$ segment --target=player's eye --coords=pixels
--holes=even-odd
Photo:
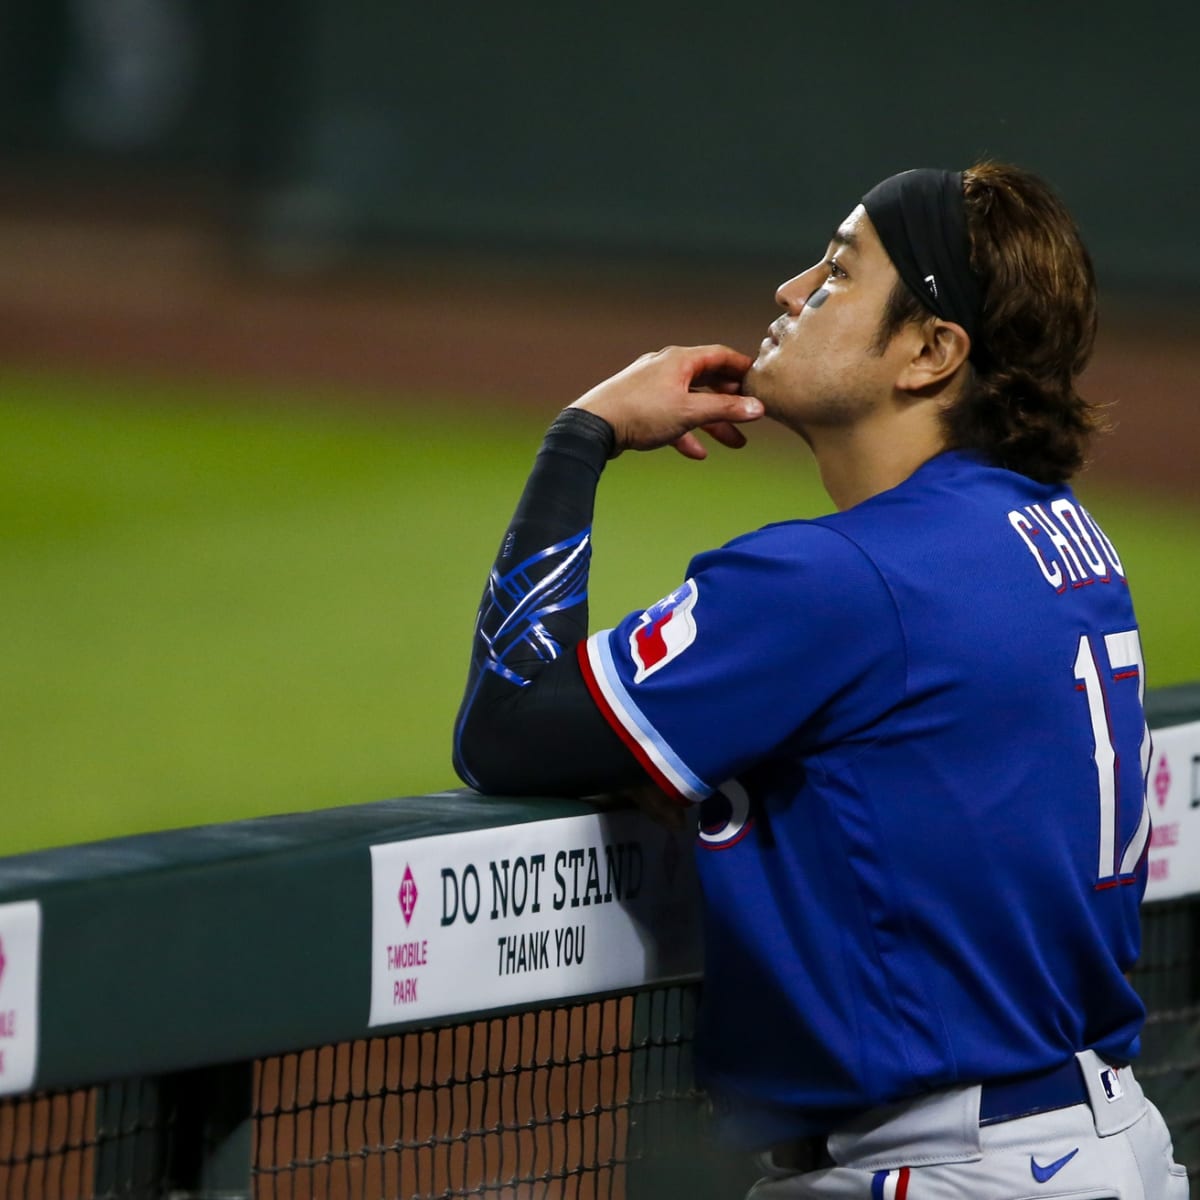
[[[834,260],[829,260],[827,264],[829,278],[833,279],[846,277],[846,273],[836,259]]]

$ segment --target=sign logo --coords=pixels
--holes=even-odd
[[[1164,752],[1160,758],[1153,782],[1156,798],[1160,808],[1165,806],[1172,778],[1166,754]]]
[[[418,890],[410,866],[406,864],[398,894],[398,902],[405,920],[406,926],[410,924],[416,905],[418,896]]]
[[[2,939],[0,939],[0,983],[2,983],[5,966],[7,961],[4,954],[3,943]]]
[[[695,641],[697,629],[692,613],[698,597],[697,585],[690,579],[643,613],[638,624],[630,636],[630,647],[633,660],[637,668],[633,683],[639,684],[677,657]]]

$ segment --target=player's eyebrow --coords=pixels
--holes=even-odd
[[[832,234],[830,238],[830,243],[839,247],[844,247],[855,252],[859,247],[859,240],[857,236],[853,231],[844,229],[839,226]]]

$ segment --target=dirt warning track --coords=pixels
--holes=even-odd
[[[389,404],[411,395],[460,397],[491,405],[535,406],[548,414],[644,351],[667,344],[721,341],[752,352],[775,313],[771,273],[687,264],[644,268],[600,263],[539,263],[424,252],[393,255],[381,266],[281,272],[236,259],[225,236],[189,215],[103,215],[75,203],[68,212],[9,200],[0,207],[0,361],[10,365],[48,364],[91,370],[178,373],[315,389],[346,389],[370,403]],[[1086,395],[1107,407],[1116,432],[1098,442],[1092,478],[1200,504],[1195,458],[1200,422],[1200,312],[1194,307],[1137,308],[1113,300],[1104,305],[1096,354],[1082,384]]]

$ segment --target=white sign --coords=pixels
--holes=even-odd
[[[701,966],[699,894],[692,854],[693,831],[667,831],[634,811],[622,810],[371,846],[373,903],[370,1026],[376,1026],[561,999],[698,974]]]
[[[1146,901],[1156,901],[1200,892],[1200,721],[1154,730],[1147,794],[1153,822],[1149,851]]]
[[[25,901],[0,905],[0,1094],[23,1092],[32,1088],[35,1078],[38,1044],[38,1006],[41,916],[40,905],[37,901]]]

